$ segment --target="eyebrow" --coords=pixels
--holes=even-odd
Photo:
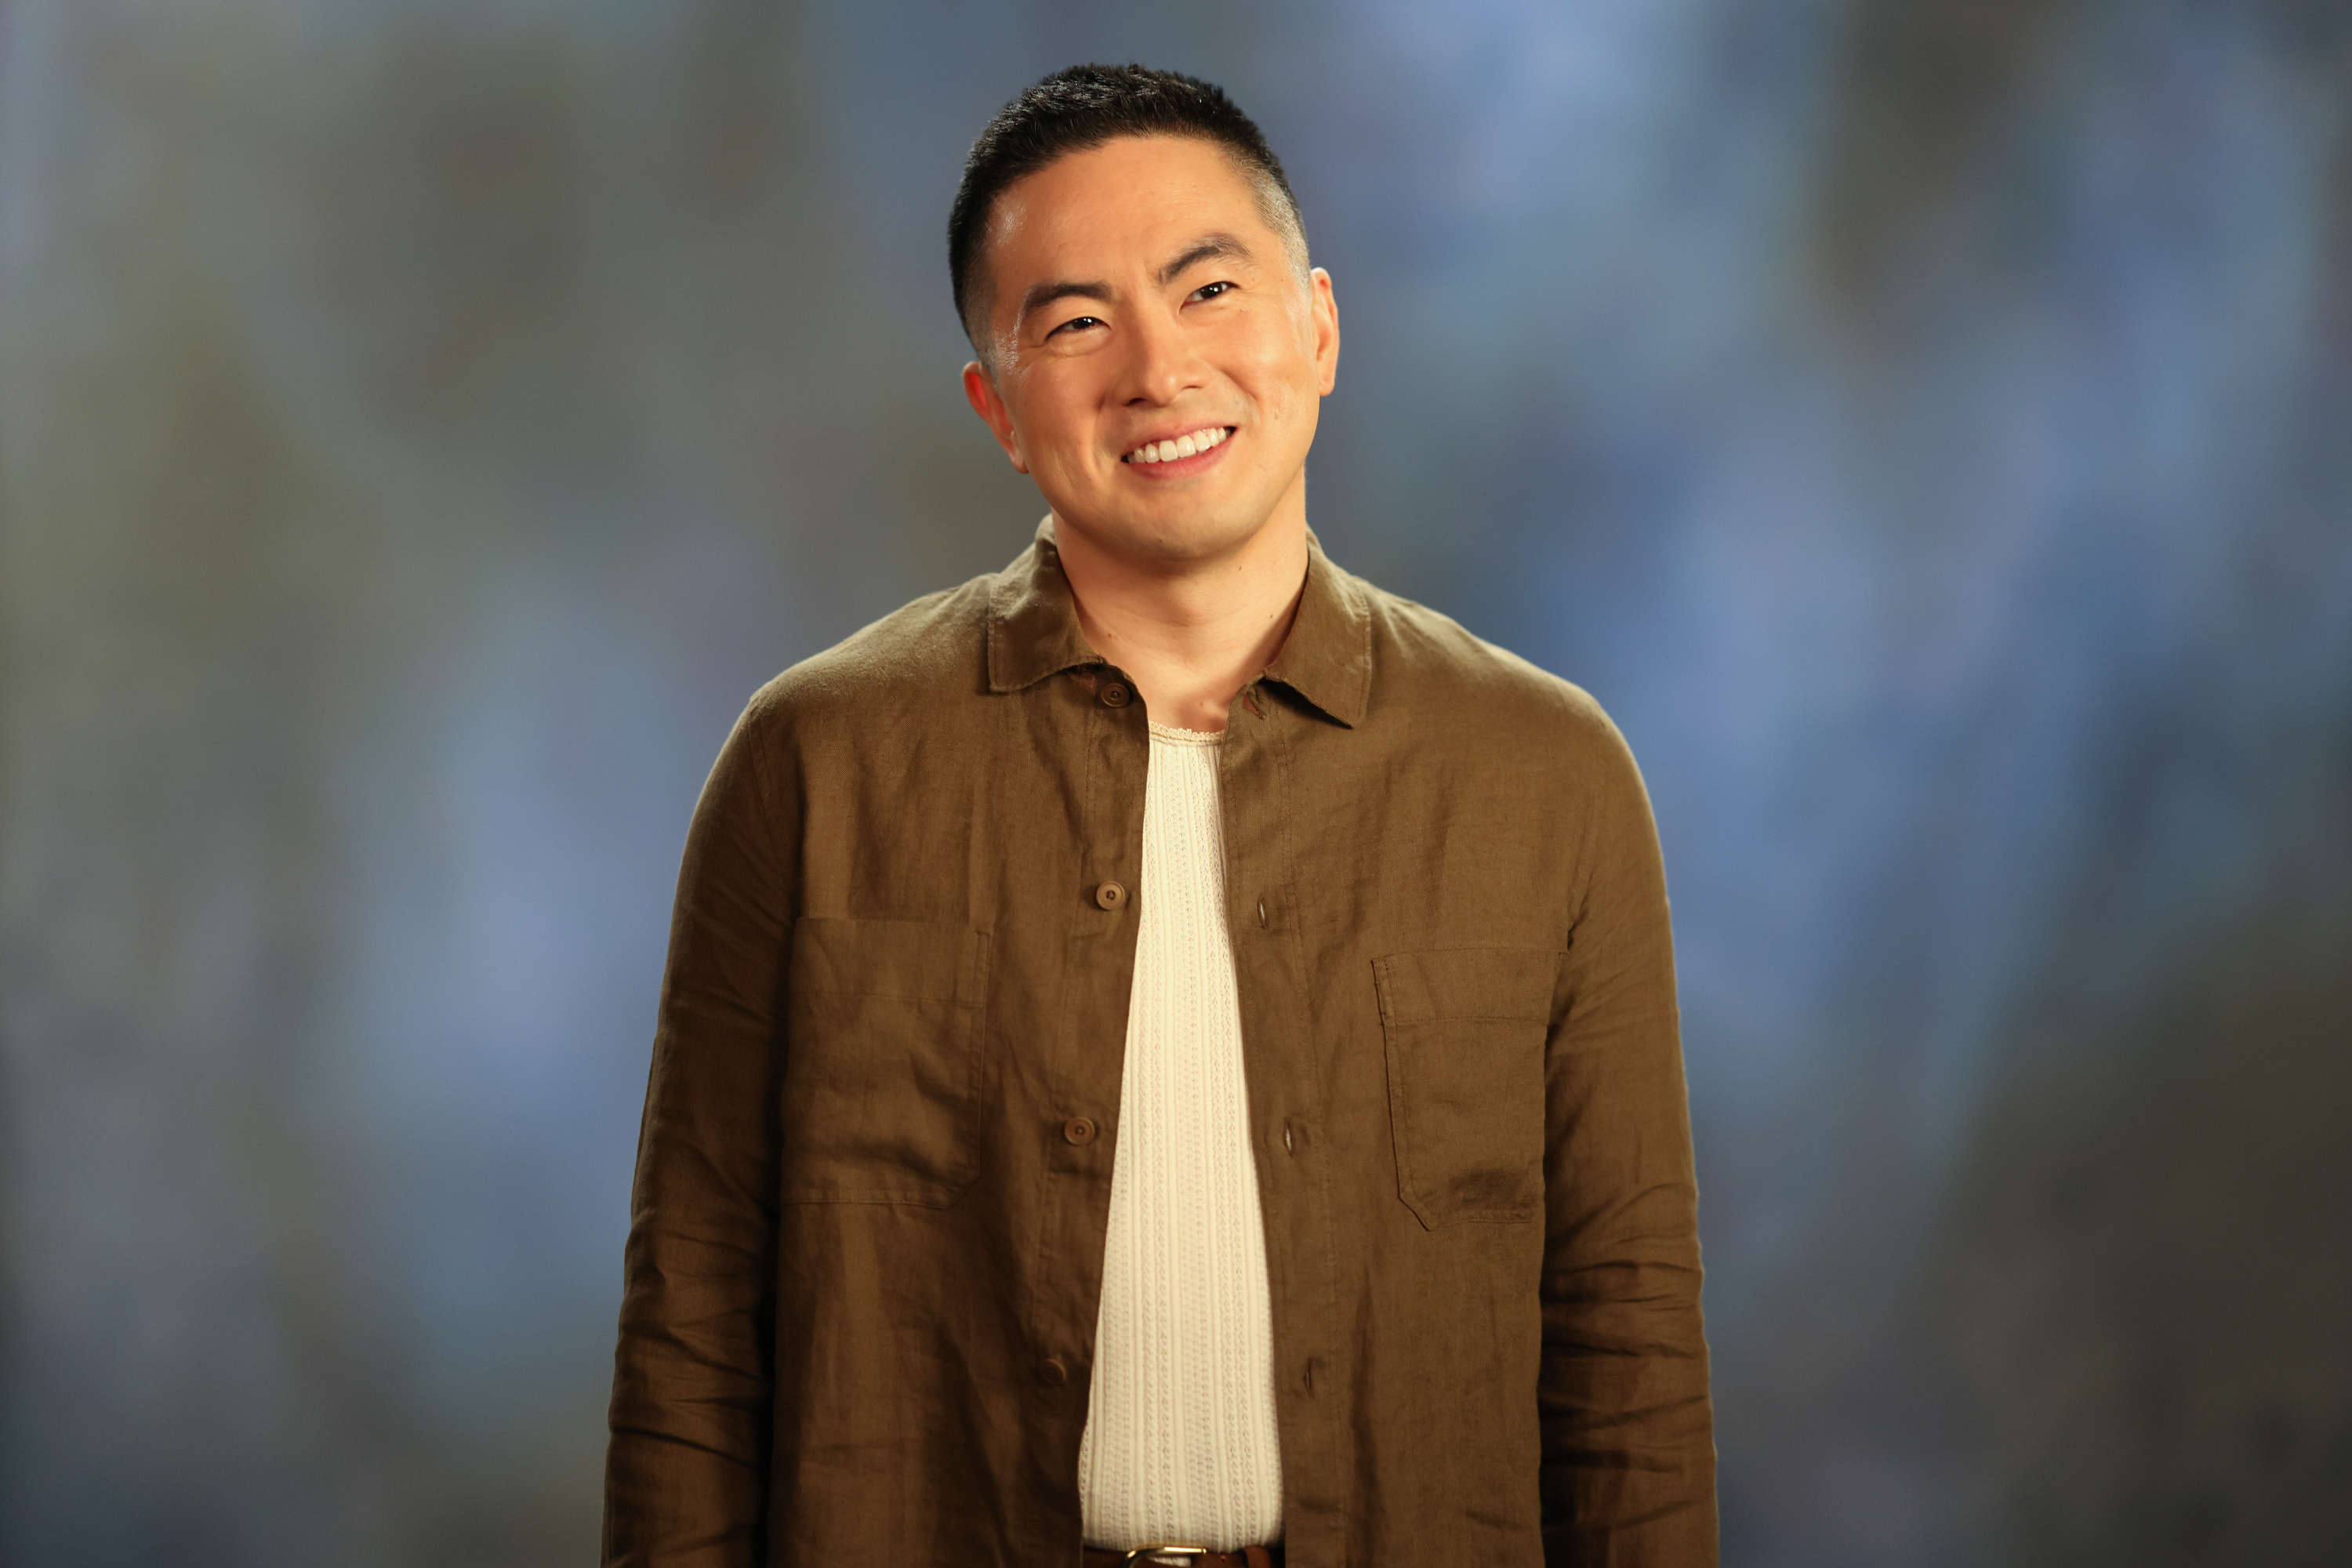
[[[1247,259],[1253,258],[1249,247],[1234,236],[1223,233],[1212,233],[1204,236],[1160,269],[1157,280],[1163,286],[1172,281],[1188,268],[1204,260],[1226,258]]]
[[[1110,286],[1106,282],[1061,280],[1037,283],[1024,292],[1016,322],[1024,323],[1033,313],[1059,300],[1076,296],[1105,301],[1110,298]]]
[[[1223,233],[1212,233],[1202,237],[1159,270],[1156,280],[1163,287],[1189,268],[1203,261],[1223,258],[1250,259],[1254,252],[1236,237]],[[1060,300],[1076,297],[1108,301],[1114,293],[1109,283],[1093,280],[1048,280],[1034,285],[1024,294],[1015,323],[1025,322],[1033,313]]]

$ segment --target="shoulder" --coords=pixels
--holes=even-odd
[[[1622,752],[1624,741],[1600,704],[1586,689],[1473,634],[1449,616],[1356,578],[1351,584],[1360,595],[1367,617],[1375,721],[1386,708],[1393,717],[1413,722],[1438,721],[1448,733],[1459,735],[1491,729],[1528,741],[1584,751]]]
[[[993,574],[917,599],[772,678],[754,694],[743,718],[747,727],[772,731],[849,721],[863,727],[887,726],[905,709],[919,703],[936,718],[942,696],[961,696],[985,689],[984,629]]]

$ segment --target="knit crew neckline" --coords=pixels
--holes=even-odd
[[[1214,745],[1222,743],[1225,734],[1222,731],[1201,731],[1151,721],[1148,726],[1152,739],[1182,745]]]

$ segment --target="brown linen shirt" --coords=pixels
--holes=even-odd
[[[769,683],[750,703],[707,783],[684,856],[638,1157],[606,1471],[605,1561],[612,1565],[1049,1565],[1079,1560],[1077,1473],[1114,1162],[1149,742],[1143,702],[1083,638],[1049,526],[1007,571],[919,601]],[[1621,736],[1584,692],[1331,565],[1312,542],[1307,585],[1286,646],[1234,701],[1221,760],[1229,907],[1271,1289],[1287,1562],[1295,1568],[1590,1563],[1697,1568],[1716,1562],[1714,1465],[1691,1157],[1663,873],[1643,787]]]

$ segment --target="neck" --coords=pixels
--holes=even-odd
[[[1229,550],[1201,559],[1139,561],[1108,551],[1056,517],[1056,543],[1073,591],[1082,629],[1094,648],[1130,677],[1154,721],[1196,731],[1223,731],[1234,698],[1276,656],[1286,637],[1303,590],[1307,562],[1304,508],[1280,510],[1258,531]]]

